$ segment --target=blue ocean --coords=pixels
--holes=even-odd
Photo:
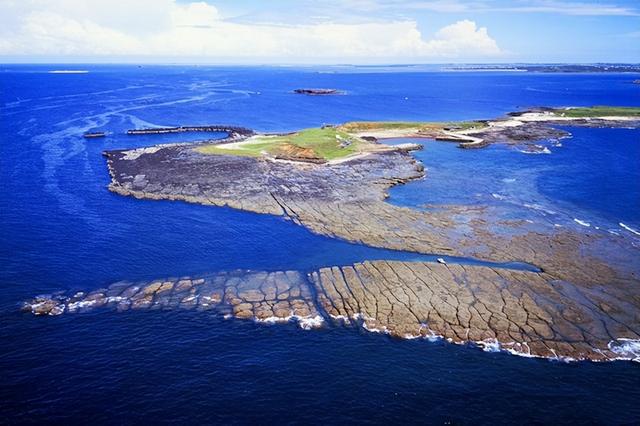
[[[526,358],[441,341],[399,340],[357,328],[329,325],[320,330],[304,331],[293,324],[267,325],[190,311],[101,312],[41,318],[20,312],[21,302],[36,295],[76,289],[91,290],[122,280],[133,281],[240,269],[309,271],[319,267],[376,259],[406,259],[416,255],[372,248],[313,234],[283,218],[178,202],[138,200],[111,193],[103,151],[202,138],[191,134],[127,136],[126,129],[153,126],[231,124],[274,133],[354,120],[460,120],[493,118],[532,106],[640,105],[640,88],[633,74],[552,74],[493,72],[440,72],[434,67],[222,67],[79,65],[1,65],[0,80],[0,424],[51,422],[55,424],[259,423],[263,424],[426,423],[578,423],[636,424],[640,418],[640,364],[636,362],[572,363]],[[581,226],[575,220],[636,238],[632,231],[640,229],[640,130],[634,129],[563,128],[573,136],[557,141],[540,141],[547,154],[529,154],[505,145],[478,150],[461,150],[451,143],[420,140],[425,149],[415,154],[426,166],[426,178],[391,189],[389,202],[420,208],[434,204],[490,204],[503,207],[533,221],[550,221],[562,226]],[[328,87],[343,90],[345,95],[318,97],[292,94],[300,87]],[[106,131],[107,138],[83,139],[87,131]],[[50,73],[70,69],[89,71],[84,73]]]

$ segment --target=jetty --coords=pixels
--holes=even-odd
[[[88,139],[91,138],[101,138],[106,136],[106,133],[104,132],[88,132],[83,135],[83,137]]]
[[[481,138],[471,136],[467,134],[461,133],[455,133],[448,131],[442,131],[441,134],[435,137],[435,140],[441,141],[445,141],[458,142],[458,148],[468,149],[481,148],[487,146],[488,142]]]
[[[228,133],[230,137],[239,136],[248,137],[256,134],[253,130],[239,126],[219,125],[206,125],[204,126],[188,126],[166,127],[135,129],[126,130],[128,135],[137,135],[158,134],[177,133],[198,132],[217,133]]]

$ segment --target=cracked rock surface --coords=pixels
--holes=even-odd
[[[548,274],[482,266],[456,265],[425,262],[375,261],[346,266],[321,268],[306,275],[296,271],[266,272],[236,271],[199,277],[168,278],[144,283],[121,282],[87,293],[38,297],[26,302],[23,309],[37,315],[56,315],[89,311],[99,308],[118,310],[192,309],[268,323],[295,321],[304,329],[320,327],[329,319],[340,324],[356,323],[371,331],[383,332],[400,338],[441,337],[455,343],[474,342],[482,346],[499,347],[521,355],[543,357],[600,360],[616,359],[625,354],[611,350],[617,342],[640,339],[640,321],[632,303],[597,289],[582,289],[567,282],[556,280]]]
[[[65,313],[83,312],[99,308],[110,308],[119,311],[153,309],[195,309],[203,311],[212,311],[242,319],[252,319],[268,322],[284,322],[294,319],[304,328],[321,324],[322,320],[312,299],[311,288],[304,274],[294,271],[260,272],[234,271],[227,273],[221,273],[200,277],[170,278],[140,283],[121,282],[115,283],[106,288],[98,289],[89,293],[79,292],[72,295],[42,296],[29,301],[23,307],[25,311],[29,311],[36,315],[59,315]]]
[[[324,268],[312,274],[321,306],[331,317],[349,320],[360,319],[367,330],[383,332],[400,337],[418,337],[441,336],[455,343],[478,342],[482,345],[497,343],[503,348],[525,355],[579,359],[603,360],[617,356],[609,350],[609,344],[619,338],[639,339],[640,321],[633,305],[596,289],[581,289],[567,282],[559,281],[544,273],[464,265],[444,265],[436,263],[387,261],[357,263],[353,266]],[[615,306],[627,308],[605,311],[603,306]]]
[[[158,308],[173,306],[207,309],[214,305],[239,318],[315,318],[323,312],[329,317],[363,321],[364,327],[402,337],[440,335],[455,342],[475,341],[494,342],[519,353],[551,357],[557,356],[595,360],[611,358],[610,341],[640,338],[640,250],[623,237],[590,230],[557,229],[514,220],[507,221],[488,206],[442,206],[421,210],[396,206],[385,201],[389,187],[425,176],[422,166],[407,152],[393,151],[376,152],[337,164],[314,164],[276,161],[260,158],[199,154],[190,144],[158,147],[131,155],[131,151],[105,152],[112,181],[109,189],[122,195],[153,199],[178,200],[283,216],[315,233],[382,248],[474,258],[494,262],[525,262],[540,268],[541,272],[529,272],[505,268],[417,262],[369,262],[343,267],[329,267],[311,273],[311,283],[299,272],[223,274],[203,279],[200,284],[178,280],[159,281],[136,290],[130,285],[118,295],[104,291],[57,303],[53,297],[31,302],[28,308],[35,313],[54,314],[90,306],[112,305],[119,309]]]

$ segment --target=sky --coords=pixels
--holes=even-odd
[[[404,0],[213,0],[201,1],[179,0],[0,0],[0,62],[48,62],[67,63],[80,62],[294,64],[477,63],[547,63],[640,62],[640,0]]]

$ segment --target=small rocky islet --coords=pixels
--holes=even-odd
[[[335,95],[343,93],[337,89],[329,88],[299,88],[293,90],[293,93],[298,94],[316,96],[331,95]]]
[[[353,323],[398,337],[441,337],[456,343],[475,342],[486,348],[502,348],[522,355],[554,358],[601,360],[638,358],[636,345],[640,337],[640,249],[623,236],[582,229],[546,227],[524,221],[516,221],[489,206],[436,206],[423,210],[395,206],[385,201],[389,187],[425,177],[424,167],[409,153],[415,146],[386,146],[377,140],[389,137],[438,137],[478,148],[495,142],[527,147],[544,138],[560,138],[567,133],[552,126],[557,125],[640,128],[640,112],[635,109],[602,108],[538,109],[514,114],[501,120],[458,123],[349,123],[306,134],[271,135],[231,132],[228,141],[185,143],[105,152],[111,177],[110,191],[123,195],[149,199],[178,200],[281,216],[313,232],[371,246],[427,254],[458,256],[493,262],[525,262],[540,269],[528,271],[499,267],[429,262],[378,261],[321,268],[313,271],[230,271],[203,277],[159,280],[148,283],[119,283],[93,292],[35,298],[25,304],[25,310],[44,316],[107,307],[119,310],[179,308],[217,311],[224,315],[269,322],[296,320],[306,329],[328,322]],[[306,161],[311,157],[322,161]]]

